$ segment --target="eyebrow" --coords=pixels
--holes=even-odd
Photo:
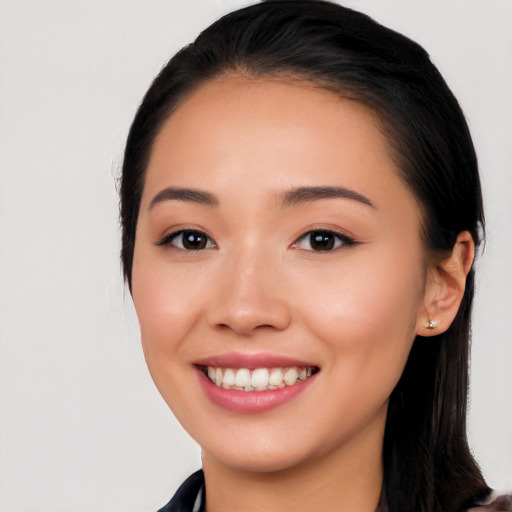
[[[168,187],[157,194],[151,201],[148,208],[149,211],[157,204],[162,202],[175,200],[192,202],[215,207],[219,205],[219,200],[211,193],[195,189],[185,188],[180,188]]]
[[[300,187],[285,192],[283,200],[283,206],[293,206],[322,199],[341,198],[353,200],[357,201],[374,209],[376,208],[369,199],[363,195],[350,189],[342,187]]]
[[[374,205],[368,198],[361,194],[345,187],[298,187],[284,192],[282,202],[284,207],[294,206],[323,199],[340,198],[354,200],[375,209]],[[188,188],[182,188],[168,187],[159,192],[151,201],[148,208],[149,211],[157,204],[166,201],[171,201],[175,200],[192,202],[209,206],[217,207],[220,203],[217,197],[209,192]]]

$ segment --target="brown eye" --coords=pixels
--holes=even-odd
[[[294,245],[295,247],[310,251],[323,252],[333,251],[345,245],[354,245],[355,241],[344,235],[332,231],[324,230],[319,230],[315,231],[311,231],[302,236]]]
[[[199,251],[212,248],[216,246],[212,239],[203,232],[196,230],[180,230],[182,231],[175,232],[168,235],[157,243],[157,245],[170,246],[187,251]]]
[[[334,235],[330,233],[317,232],[310,234],[310,245],[313,250],[321,251],[333,249],[335,247],[336,239]]]
[[[186,231],[181,234],[183,248],[187,250],[201,250],[206,248],[208,241],[208,237],[203,233],[195,231]]]

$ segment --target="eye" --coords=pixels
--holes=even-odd
[[[156,242],[156,245],[161,246],[170,246],[187,251],[199,251],[216,247],[215,243],[206,233],[196,230],[180,230],[167,235],[162,239]]]
[[[293,245],[294,247],[310,251],[323,252],[333,251],[345,245],[354,245],[356,242],[352,239],[342,234],[327,230],[316,230],[303,234]]]

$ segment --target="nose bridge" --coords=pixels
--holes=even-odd
[[[210,311],[210,323],[227,327],[240,334],[249,334],[259,327],[270,327],[280,330],[286,328],[290,320],[290,314],[285,292],[280,287],[278,276],[278,255],[248,242],[244,247],[240,247],[227,258],[224,267],[220,272],[220,280],[216,299]]]

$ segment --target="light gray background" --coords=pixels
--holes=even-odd
[[[150,381],[139,344],[138,331],[129,293],[124,289],[119,268],[116,180],[121,163],[124,140],[135,109],[150,81],[170,55],[221,14],[250,2],[231,0],[0,0],[0,341],[0,512],[110,512],[153,512],[167,501],[182,479],[199,466],[199,450],[176,423]],[[479,266],[472,372],[473,385],[469,431],[473,449],[492,486],[512,490],[512,345],[511,336],[512,172],[512,0],[348,0],[343,3],[359,9],[425,45],[457,95],[470,122],[481,165],[487,210],[489,242]]]

